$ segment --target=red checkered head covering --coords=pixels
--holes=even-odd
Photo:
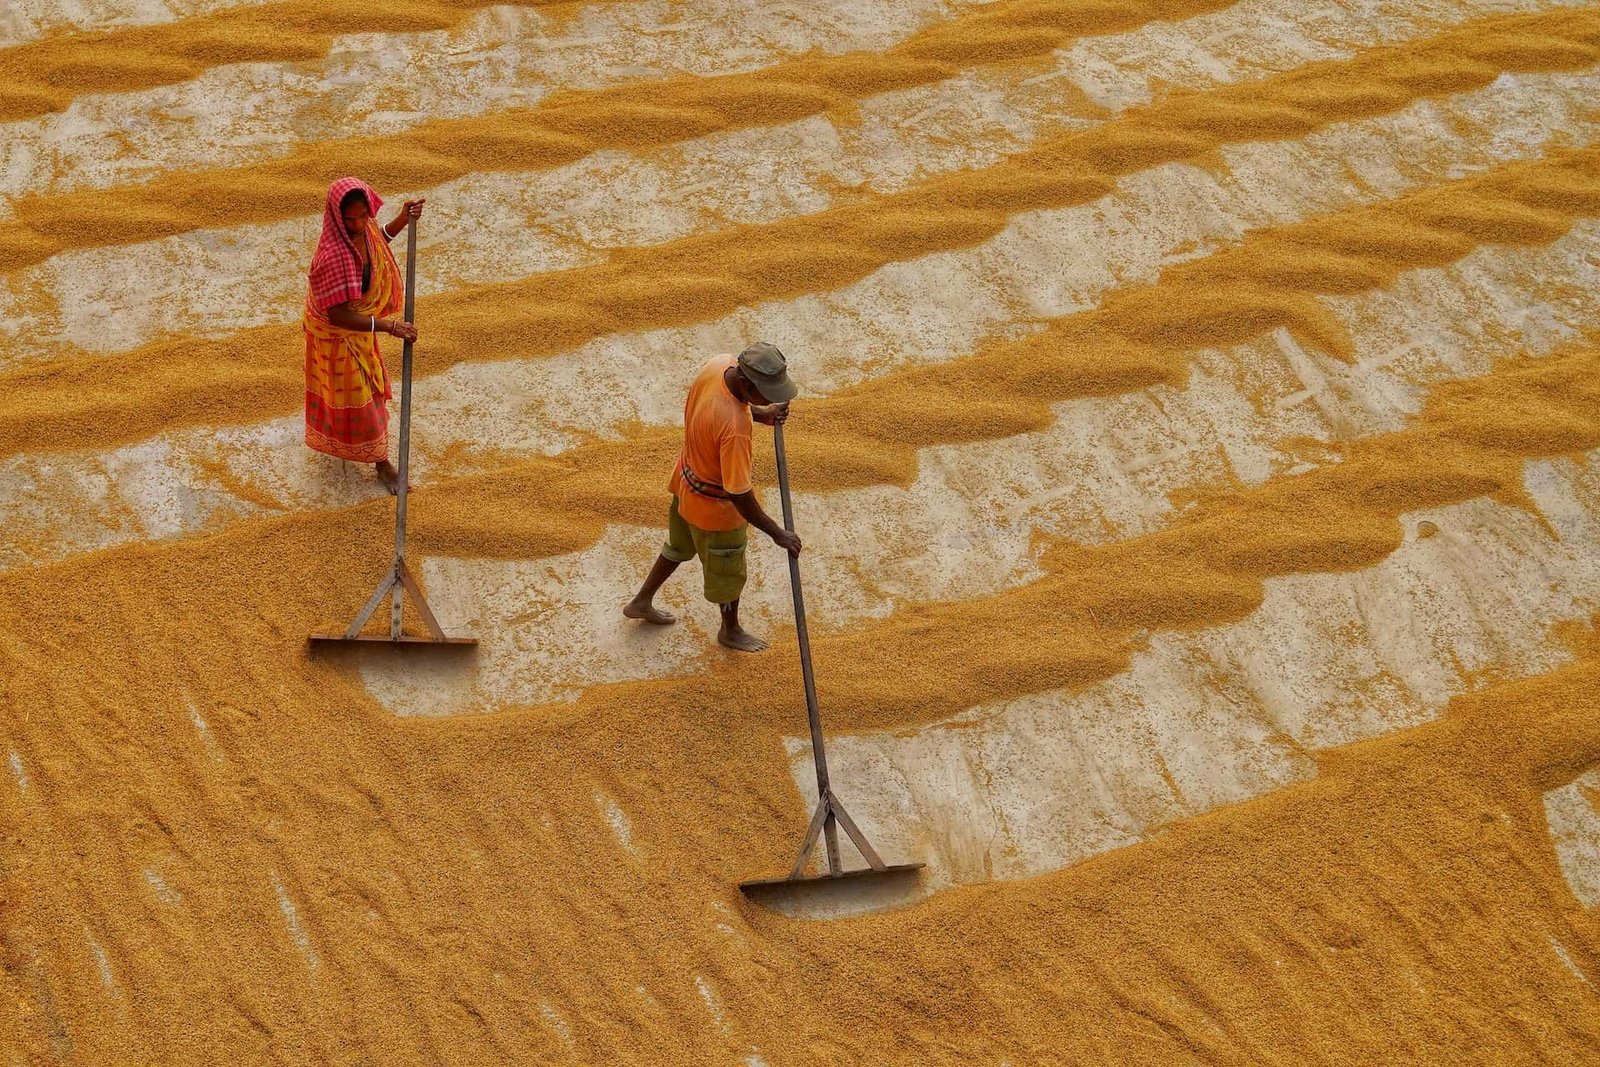
[[[325,311],[333,306],[361,298],[363,291],[361,265],[354,246],[346,231],[340,209],[341,200],[352,190],[358,190],[364,195],[374,219],[384,202],[366,183],[356,177],[345,177],[334,182],[330,187],[326,198],[322,230],[309,272],[309,282],[312,300],[318,310]]]

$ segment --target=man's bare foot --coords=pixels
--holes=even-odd
[[[765,651],[768,647],[768,643],[764,639],[760,638],[737,626],[730,628],[726,626],[720,628],[717,639],[719,644],[732,650],[755,653]]]
[[[642,621],[654,625],[669,625],[678,621],[673,613],[656,608],[651,601],[640,602],[635,599],[624,606],[623,613],[625,617]]]
[[[398,495],[399,471],[387,460],[375,463],[375,473],[380,481],[392,495]]]

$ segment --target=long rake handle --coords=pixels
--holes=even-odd
[[[397,494],[395,552],[397,569],[403,567],[406,533],[412,372],[413,364],[413,342],[408,340],[403,343],[402,362],[402,387],[398,473],[399,484]],[[408,219],[407,233],[406,277],[403,315],[407,324],[414,321],[415,278],[417,239],[417,220],[413,217]],[[399,641],[402,631],[402,585],[397,581],[392,588],[391,607],[391,639]]]
[[[815,684],[798,557],[790,554],[788,560],[797,636],[817,782],[819,812],[825,809],[823,830],[830,873],[837,874],[841,870],[836,827],[818,701]],[[788,470],[782,424],[774,424],[774,443],[784,526],[791,533],[795,532]]]

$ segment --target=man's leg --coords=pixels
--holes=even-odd
[[[729,649],[746,652],[760,652],[768,647],[765,640],[744,630],[739,622],[739,607],[741,594],[746,581],[746,554],[748,526],[728,531],[696,531],[704,572],[705,596],[718,606],[722,621],[717,637],[719,644]]]
[[[654,595],[681,563],[692,557],[696,552],[689,526],[678,513],[676,496],[669,507],[667,541],[637,594],[622,610],[625,617],[657,625],[669,625],[677,620],[673,613],[656,608],[653,603]]]
[[[719,605],[721,616],[721,625],[718,635],[719,644],[730,649],[747,652],[759,652],[768,649],[768,644],[765,640],[750,633],[741,627],[738,618],[739,599]]]
[[[659,555],[637,594],[623,609],[624,616],[657,625],[667,625],[676,622],[676,616],[672,613],[653,606],[653,596],[681,563],[664,555]]]

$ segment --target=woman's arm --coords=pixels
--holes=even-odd
[[[420,218],[425,198],[413,201],[406,201],[397,216],[382,228],[386,238],[390,240],[407,227],[409,220]]]
[[[415,341],[417,337],[415,326],[400,319],[375,317],[353,311],[351,301],[328,308],[327,317],[333,325],[342,329],[359,332],[367,332],[372,331],[390,334],[405,340]]]

